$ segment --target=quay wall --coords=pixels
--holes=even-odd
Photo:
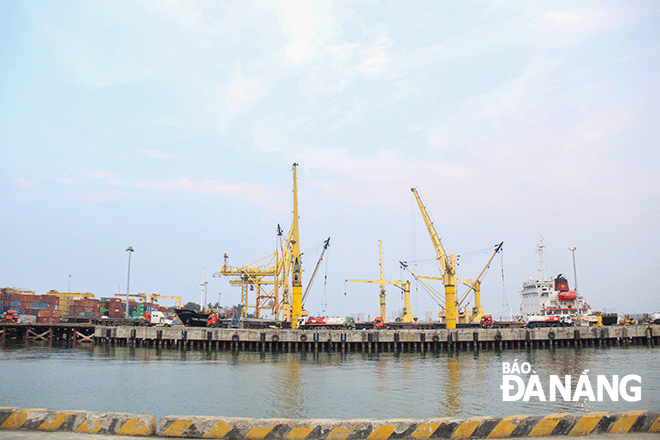
[[[0,346],[8,339],[32,340],[36,341],[108,344],[154,347],[251,351],[275,351],[294,352],[298,351],[387,352],[416,352],[461,350],[538,349],[554,347],[611,347],[637,345],[656,347],[660,345],[660,324],[622,325],[583,327],[556,327],[501,329],[462,328],[450,330],[443,329],[329,330],[299,330],[268,328],[264,329],[241,329],[174,326],[168,327],[115,326],[84,324],[4,324],[0,325]]]
[[[381,352],[463,350],[565,347],[595,347],[641,345],[660,346],[660,325],[636,325],[631,326],[575,327],[519,329],[487,329],[469,328],[450,330],[445,329],[425,330],[306,330],[268,329],[246,329],[179,327],[96,327],[94,333],[96,344],[111,343],[123,345],[187,348],[205,348],[230,350],[271,351],[374,351]]]
[[[455,439],[542,437],[551,436],[650,433],[660,433],[660,411],[601,412],[572,414],[528,415],[501,417],[484,416],[467,419],[452,419],[448,418],[424,420],[408,419],[380,420],[342,420],[320,419],[312,420],[264,419],[190,416],[168,416],[161,418],[158,431],[156,417],[152,415],[134,415],[122,413],[109,413],[0,407],[0,430],[31,430],[55,432],[67,432],[177,438],[213,438],[239,440],[341,440],[364,439],[370,440],[450,438]]]

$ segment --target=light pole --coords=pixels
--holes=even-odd
[[[576,293],[576,307],[577,311],[578,325],[580,324],[580,305],[578,299],[577,283],[576,270],[575,257],[574,253],[577,249],[578,248],[574,246],[570,246],[568,250],[572,252],[572,256],[574,273],[574,289]]]
[[[130,275],[131,255],[134,250],[130,245],[126,250],[129,254],[128,265],[128,274],[127,285],[126,304],[126,308],[125,317],[128,318],[129,316],[129,297]]]
[[[69,280],[68,293],[70,293],[71,289],[71,275],[69,275]]]

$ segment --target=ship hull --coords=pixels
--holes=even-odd
[[[206,327],[208,318],[210,314],[208,313],[198,311],[189,309],[174,309],[175,313],[183,325],[193,327]]]

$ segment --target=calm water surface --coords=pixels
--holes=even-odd
[[[228,352],[79,345],[75,348],[31,344],[27,347],[6,345],[0,351],[0,406],[154,414],[158,417],[169,415],[199,415],[266,418],[328,418],[341,419],[364,418],[411,418],[466,417],[488,415],[503,416],[520,414],[612,410],[660,409],[660,348],[635,347],[600,349],[515,350],[428,354],[410,353],[395,354],[337,353],[280,353]],[[595,387],[597,375],[620,376],[635,374],[641,376],[641,402],[612,401],[608,396],[603,402],[580,401],[576,402],[542,402],[533,397],[530,401],[502,402],[502,362],[528,362],[547,388],[549,375],[572,375],[574,385],[585,369]]]

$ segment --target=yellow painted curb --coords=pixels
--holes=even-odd
[[[17,430],[21,429],[30,430],[56,432],[70,432],[100,434],[111,434],[141,436],[152,436],[156,434],[157,425],[155,415],[138,415],[122,413],[109,413],[82,411],[66,411],[43,409],[23,409],[7,407],[0,407],[0,430]]]
[[[543,416],[535,415],[503,417],[477,417],[465,420],[446,419],[424,420],[401,419],[384,421],[372,420],[297,420],[166,416],[160,419],[160,432],[163,437],[185,437],[258,440],[348,440],[354,439],[377,440],[401,439],[426,440],[434,438],[460,439],[536,437],[638,432],[658,432],[660,428],[660,411],[634,411],[621,413],[554,414]],[[217,431],[216,426],[223,426]]]
[[[424,420],[406,419],[384,420],[332,420],[326,419],[308,420],[231,418],[193,416],[189,417],[169,416],[160,419],[160,432],[157,432],[156,416],[78,411],[63,411],[44,409],[25,409],[0,406],[0,430],[29,430],[141,436],[156,436],[174,438],[213,438],[231,440],[375,440],[427,440],[437,438],[457,440],[467,439],[565,436],[606,434],[615,433],[660,433],[660,411],[634,411],[619,413],[600,412],[592,413],[537,415],[502,417],[477,417],[469,419],[440,419]]]

